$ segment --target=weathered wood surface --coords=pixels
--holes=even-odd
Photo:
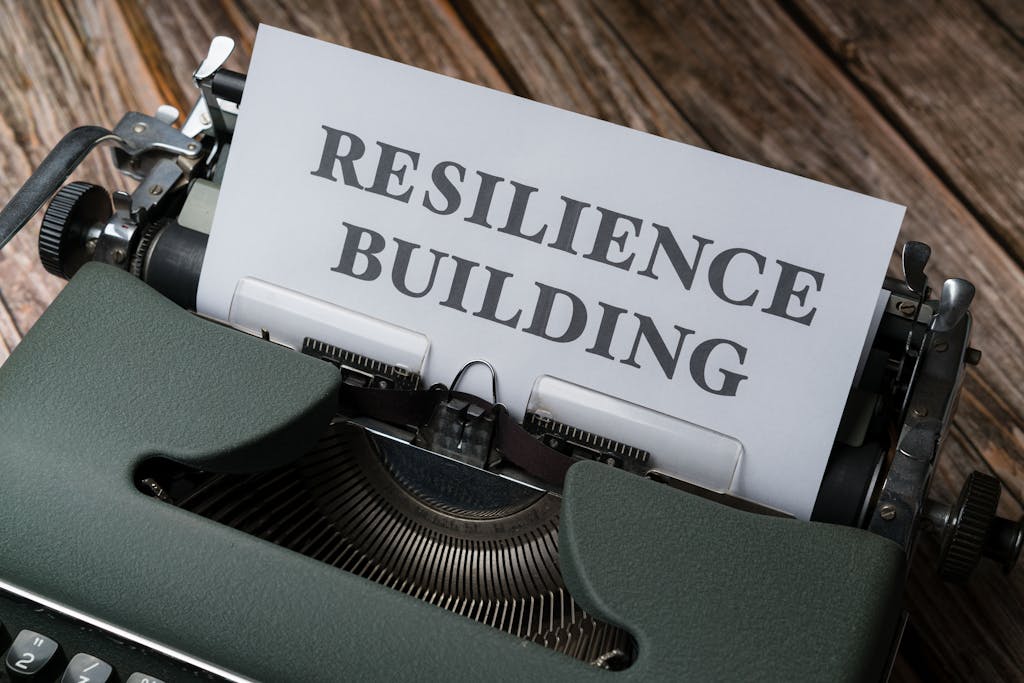
[[[871,99],[912,143],[925,161],[1000,240],[1018,263],[1024,263],[1024,231],[1020,230],[1024,208],[1024,82],[1024,44],[1009,31],[996,24],[983,6],[966,3],[917,2],[897,3],[876,0],[847,5],[816,0],[796,0],[800,15],[827,49]]]
[[[441,0],[357,3],[160,0],[65,3],[0,1],[0,203],[6,199],[64,131],[85,122],[112,124],[125,109],[151,111],[163,101],[186,109],[194,93],[189,76],[217,32],[235,37],[241,47],[233,65],[243,69],[260,21],[888,199],[910,206],[900,238],[925,240],[934,247],[932,278],[963,275],[978,284],[975,344],[986,353],[981,367],[971,371],[934,486],[936,496],[951,498],[970,469],[997,473],[1008,487],[1001,513],[1020,517],[1024,498],[1024,100],[1024,18],[1020,3],[1004,0],[944,3],[832,3],[810,0],[776,3],[644,2]],[[925,539],[913,566],[907,597],[913,620],[893,680],[1024,680],[1024,571],[1007,578],[985,565],[965,589],[943,585],[934,575],[936,544]],[[0,361],[61,287],[37,265],[34,226],[0,254]],[[78,176],[112,183],[109,164],[96,154]]]
[[[980,4],[998,25],[1002,26],[1020,42],[1024,42],[1024,4],[1016,0],[981,0]]]
[[[119,12],[111,5],[84,3],[66,8],[54,3],[5,1],[0,7],[0,202],[12,194],[63,133],[86,122],[113,125],[125,109],[150,108],[158,101],[149,75],[131,40],[123,40],[127,29]],[[62,283],[43,272],[36,255],[37,220],[0,253],[0,359],[7,354],[59,290]],[[82,175],[113,183],[116,174],[100,155],[93,155],[82,170]]]

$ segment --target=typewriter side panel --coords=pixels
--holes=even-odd
[[[0,368],[4,406],[0,414],[0,441],[6,461],[33,463],[30,457],[9,454],[16,449],[40,450],[42,444],[66,449],[52,456],[81,466],[85,475],[123,474],[125,467],[153,454],[235,472],[272,466],[274,455],[292,448],[310,448],[318,430],[330,420],[336,403],[337,377],[325,365],[192,316],[124,272],[99,264],[83,268],[83,276],[63,293],[9,361]]]
[[[638,669],[650,664],[647,657],[656,652],[656,671],[670,671],[684,680],[773,680],[870,681],[882,679],[900,617],[905,558],[898,544],[854,528],[754,514],[725,506],[592,463],[578,463],[570,471],[563,511],[560,548],[566,582],[573,594],[601,602],[583,606],[612,623],[625,624],[638,640]]]

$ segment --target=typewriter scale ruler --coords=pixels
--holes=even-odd
[[[631,635],[586,613],[573,599],[564,585],[558,562],[559,497],[413,448],[402,449],[397,443],[384,439],[372,441],[364,430],[338,420],[331,425],[314,450],[286,468],[248,475],[203,473],[160,460],[140,469],[140,487],[169,503],[506,632],[583,661],[609,668],[623,668],[633,659],[634,645]]]

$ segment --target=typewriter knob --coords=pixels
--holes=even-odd
[[[939,573],[943,579],[953,582],[961,582],[967,579],[976,566],[986,547],[986,539],[995,520],[1001,486],[999,480],[994,477],[978,472],[972,472],[964,484],[957,502],[949,511],[941,543],[939,563]]]
[[[91,259],[90,239],[95,246],[95,240],[112,214],[112,206],[110,196],[104,188],[84,182],[73,182],[60,189],[53,197],[44,215],[40,230],[38,247],[41,261],[47,271],[60,277],[69,278],[86,262]]]

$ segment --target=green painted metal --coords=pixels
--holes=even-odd
[[[335,681],[358,677],[398,680],[594,679],[651,680],[870,680],[880,673],[900,603],[905,560],[898,546],[862,531],[739,512],[594,463],[575,464],[567,480],[560,532],[562,571],[575,598],[592,611],[631,630],[638,642],[639,658],[626,672],[604,672],[148,497],[133,487],[132,470],[145,458],[157,454],[217,471],[248,471],[279,465],[308,449],[333,414],[338,377],[331,366],[187,314],[123,271],[94,263],[82,269],[0,370],[0,578],[252,678],[269,681]]]

